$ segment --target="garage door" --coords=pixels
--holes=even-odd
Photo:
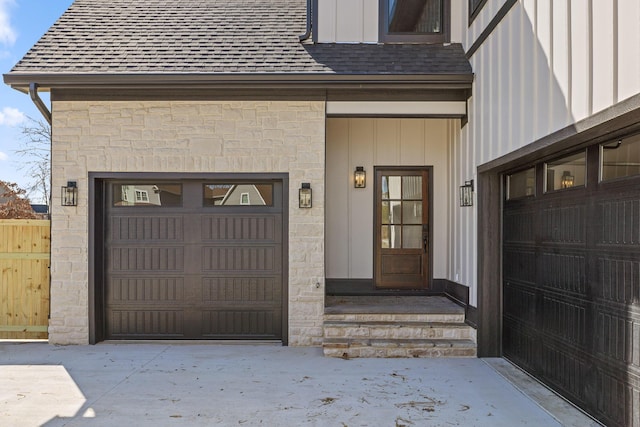
[[[283,209],[282,182],[269,180],[249,181],[162,181],[131,180],[106,182],[105,258],[104,339],[283,339]]]
[[[506,195],[503,218],[503,354],[608,425],[640,426],[640,136],[636,135],[599,145],[509,174],[506,178]]]

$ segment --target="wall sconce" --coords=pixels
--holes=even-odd
[[[312,208],[312,191],[310,183],[302,183],[299,192],[299,208]]]
[[[563,173],[561,179],[561,188],[569,188],[574,186],[574,176],[571,175],[570,171],[563,171]]]
[[[365,188],[366,186],[366,172],[365,172],[363,167],[361,166],[357,166],[355,171],[354,174],[354,187],[357,188]]]
[[[61,186],[61,206],[77,206],[78,199],[77,195],[78,193],[77,182],[75,181],[68,181],[66,186]]]
[[[473,199],[474,183],[474,179],[469,181],[465,181],[464,185],[460,186],[460,207],[464,207],[473,206]]]

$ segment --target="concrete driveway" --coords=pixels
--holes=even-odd
[[[271,345],[149,344],[101,344],[93,346],[51,346],[45,343],[0,343],[0,426],[211,426],[512,426],[597,425],[502,359],[358,359],[346,360],[323,357],[320,348],[294,348]]]

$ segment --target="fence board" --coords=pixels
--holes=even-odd
[[[49,280],[50,250],[50,220],[0,220],[0,339],[10,339],[47,338],[47,333],[49,314],[49,296],[50,284]]]

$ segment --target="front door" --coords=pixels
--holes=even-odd
[[[430,167],[419,167],[387,168],[381,167],[375,169],[376,180],[375,185],[375,279],[376,288],[395,289],[425,289],[429,287],[430,275],[430,252],[429,185]]]

